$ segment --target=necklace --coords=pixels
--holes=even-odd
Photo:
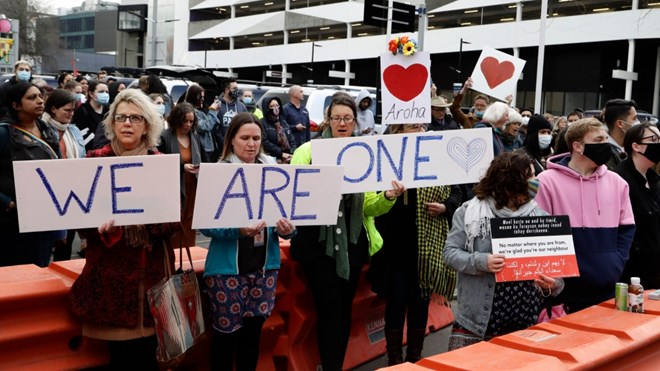
[[[181,146],[184,148],[188,148],[190,144],[190,139],[187,135],[181,136],[177,135],[177,140],[180,146]]]

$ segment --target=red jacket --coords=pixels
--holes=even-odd
[[[87,239],[86,264],[81,274],[72,286],[70,294],[70,310],[74,316],[86,322],[98,325],[124,327],[134,327],[138,325],[140,296],[139,289],[140,280],[144,277],[144,296],[142,302],[143,326],[153,327],[153,319],[149,310],[146,291],[166,276],[165,267],[165,250],[170,256],[170,262],[174,262],[174,255],[170,245],[163,242],[179,229],[179,223],[147,224],[150,245],[142,247],[128,247],[122,237],[123,227],[118,227],[115,233],[100,235],[97,229],[88,229],[80,232]],[[87,152],[87,157],[103,157],[116,156],[108,144],[103,148]],[[151,150],[150,155],[160,153]]]

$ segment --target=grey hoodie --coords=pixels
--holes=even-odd
[[[359,93],[355,99],[356,103],[358,107],[357,114],[357,129],[359,130],[358,135],[374,135],[375,122],[373,110],[372,112],[370,108],[363,110],[360,107],[360,103],[362,99],[367,98],[372,99],[370,93],[366,89],[362,89]],[[362,134],[363,131],[368,128],[372,128],[369,134]]]

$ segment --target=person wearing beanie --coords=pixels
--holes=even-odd
[[[504,125],[502,131],[502,140],[504,147],[504,152],[511,152],[518,149],[522,146],[523,140],[520,138],[519,131],[521,127],[523,119],[521,115],[513,109],[509,109],[509,116],[507,121]]]
[[[449,115],[447,115],[447,110],[451,105],[451,103],[448,103],[446,99],[440,96],[432,97],[431,103],[431,107],[432,119],[426,130],[430,131],[453,130],[460,129],[459,124]]]
[[[535,173],[537,175],[546,169],[546,158],[553,153],[550,145],[552,138],[552,125],[542,116],[537,114],[530,117],[527,127],[527,135],[525,140],[521,149],[528,153],[532,157]]]

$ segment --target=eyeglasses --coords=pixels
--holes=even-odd
[[[117,123],[124,123],[127,119],[133,124],[139,124],[143,122],[144,121],[144,117],[140,115],[130,115],[118,114],[114,116],[114,121]]]
[[[651,141],[651,143],[659,143],[660,141],[660,137],[657,135],[649,135],[651,136],[642,137],[640,141],[642,141],[646,139],[650,139]],[[642,142],[637,144],[648,144]]]
[[[330,119],[332,123],[337,124],[338,124],[342,121],[344,121],[344,123],[349,124],[353,123],[355,119],[354,117],[331,117]]]

